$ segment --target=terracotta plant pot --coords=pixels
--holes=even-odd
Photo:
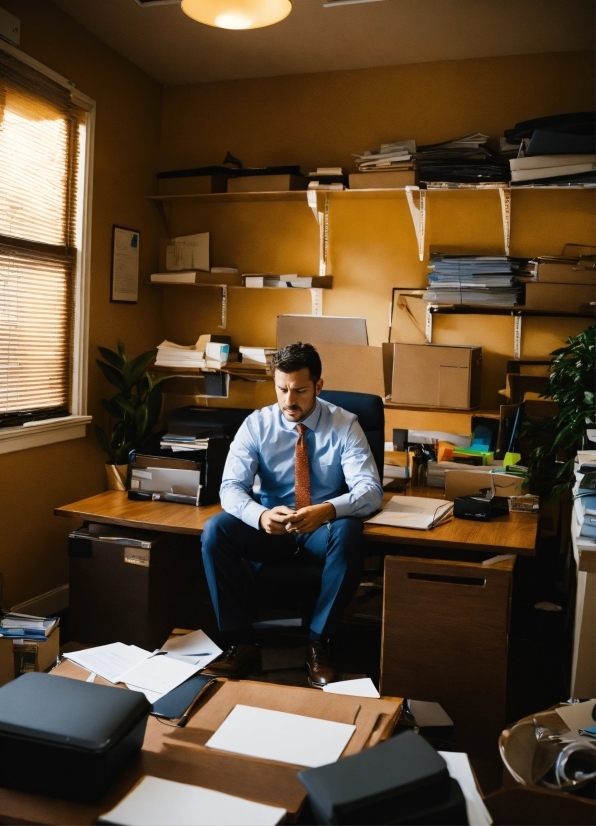
[[[126,491],[126,484],[128,465],[126,464],[121,465],[107,464],[105,466],[106,469],[107,485],[108,490],[115,490]]]

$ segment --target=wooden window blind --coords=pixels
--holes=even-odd
[[[0,52],[0,427],[70,413],[71,403],[75,286],[77,259],[77,183],[79,176],[79,149],[84,136],[85,112],[74,105],[67,89],[8,54]]]

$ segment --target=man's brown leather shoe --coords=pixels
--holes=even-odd
[[[308,681],[312,688],[321,688],[337,680],[337,673],[331,662],[327,646],[324,642],[312,641],[308,644],[306,664],[308,669]]]
[[[257,644],[238,644],[231,647],[210,664],[203,672],[208,675],[233,678],[248,674],[258,664],[260,664],[260,652]]]

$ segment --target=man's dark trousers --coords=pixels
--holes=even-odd
[[[232,636],[234,631],[251,627],[252,619],[245,572],[242,563],[243,558],[258,563],[296,564],[298,559],[318,563],[322,568],[321,587],[310,624],[311,637],[321,639],[333,635],[338,628],[342,613],[359,584],[363,558],[362,521],[355,517],[340,518],[323,525],[311,534],[275,536],[253,528],[225,511],[207,521],[202,537],[202,551],[206,577],[220,632]]]

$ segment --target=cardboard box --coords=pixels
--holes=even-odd
[[[590,306],[590,302],[596,301],[596,290],[595,286],[564,283],[549,283],[527,282],[525,286],[525,309],[556,312],[583,313],[593,312],[594,308]]]
[[[407,186],[414,186],[418,185],[418,171],[413,169],[409,170],[389,170],[378,172],[363,172],[353,173],[349,175],[349,185],[350,189],[388,188],[401,188]]]
[[[427,407],[436,407],[456,409],[471,409],[480,405],[482,354],[482,347],[395,343],[394,348],[394,356],[391,400],[398,404]]]
[[[23,640],[13,640],[12,643],[14,660],[13,665],[15,678],[27,672],[40,672],[45,671],[54,665],[59,655],[60,639],[59,627],[56,627],[45,641]]]
[[[537,281],[541,283],[560,283],[596,286],[596,268],[590,268],[587,263],[582,263],[577,259],[551,258],[553,259],[539,258],[536,265]]]
[[[340,390],[374,394],[384,398],[385,390],[382,348],[363,345],[339,344],[321,344],[316,347],[322,360],[324,386],[324,390]]]
[[[304,177],[289,174],[273,175],[245,176],[242,177],[230,178],[227,183],[227,192],[265,192],[282,191],[305,190],[307,186],[308,179]]]
[[[316,346],[322,344],[369,345],[366,326],[366,319],[354,317],[318,316],[285,314],[277,317],[276,344],[277,349],[296,342],[310,343]]]
[[[163,178],[158,178],[158,195],[167,195],[202,194],[219,193],[227,192],[227,185],[228,177],[225,175],[196,175],[190,176]]]

